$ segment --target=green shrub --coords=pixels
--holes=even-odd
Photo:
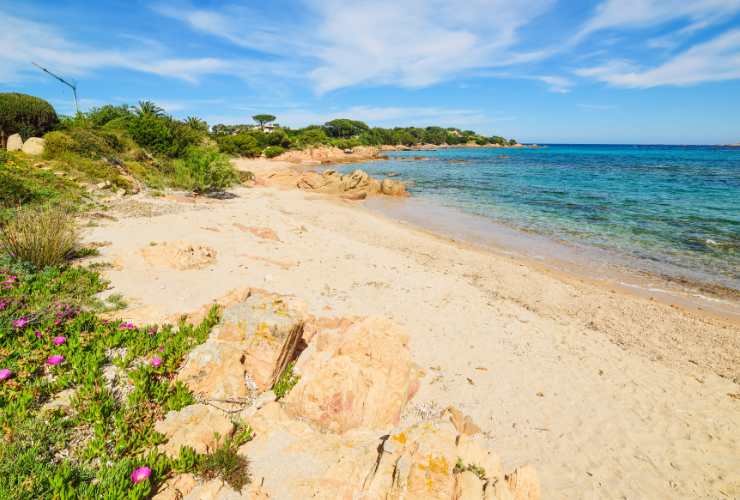
[[[5,224],[0,233],[0,243],[7,254],[18,260],[29,263],[39,269],[63,263],[74,251],[78,245],[78,234],[75,221],[69,210],[61,207],[44,206],[46,207],[21,208],[16,211],[15,217]]]
[[[267,139],[268,144],[272,146],[279,146],[284,148],[288,148],[291,144],[291,140],[285,131],[281,129],[275,129],[272,133],[268,134]]]
[[[105,123],[102,127],[104,130],[113,131],[127,131],[129,127],[129,122],[131,121],[131,117],[126,117],[122,116],[113,119]]]
[[[192,147],[187,150],[183,158],[174,162],[175,172],[175,185],[200,193],[223,190],[237,183],[239,179],[237,172],[230,163],[228,158],[213,148],[197,147]]]
[[[166,118],[152,114],[141,114],[133,118],[129,121],[128,130],[133,140],[142,147],[149,149],[152,153],[166,154],[172,141],[172,134],[167,122]]]
[[[204,137],[206,137],[206,133],[186,123],[170,119],[169,122],[171,142],[166,152],[168,156],[176,158],[181,157],[185,154],[188,148],[199,145]]]
[[[273,158],[278,156],[284,153],[285,151],[284,147],[278,146],[268,146],[264,151],[264,155],[268,158]]]
[[[0,142],[4,145],[7,137],[17,132],[25,139],[35,136],[41,136],[52,129],[58,122],[58,117],[53,107],[46,101],[37,97],[18,93],[0,93]]]
[[[75,150],[75,142],[69,135],[64,132],[58,131],[48,132],[44,137],[45,141],[44,150],[44,155],[48,158],[54,158],[62,156]]]
[[[243,133],[238,134],[218,137],[218,142],[220,150],[225,153],[237,156],[255,157],[261,155],[261,150],[256,139],[248,133]]]
[[[114,120],[121,120],[126,121],[134,115],[126,104],[117,106],[111,105],[105,105],[91,109],[86,115],[87,118],[92,126],[101,127],[109,123]]]
[[[10,160],[11,156],[9,152],[5,150],[1,149],[0,150],[0,166],[4,165]]]

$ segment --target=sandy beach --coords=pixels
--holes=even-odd
[[[199,309],[236,289],[255,287],[298,297],[318,316],[380,315],[399,323],[410,333],[412,357],[424,372],[421,388],[403,414],[404,423],[413,423],[449,405],[457,406],[481,426],[489,446],[505,457],[507,467],[532,462],[540,474],[544,498],[738,498],[740,494],[740,328],[737,322],[670,306],[561,273],[555,273],[514,256],[483,250],[381,216],[354,202],[296,190],[256,187],[233,189],[234,199],[217,200],[174,195],[161,198],[130,196],[112,204],[113,219],[98,219],[85,238],[91,242],[105,242],[98,260],[111,264],[104,273],[111,282],[111,293],[122,293],[130,307],[116,314],[137,322],[157,322]],[[177,266],[159,250],[184,246],[196,249],[204,260]],[[259,176],[280,164],[271,161],[245,164]]]

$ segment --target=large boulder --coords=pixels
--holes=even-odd
[[[296,364],[295,371],[301,378],[285,399],[286,407],[290,414],[306,419],[322,429],[339,433],[360,427],[374,429],[386,428],[397,424],[402,410],[410,398],[415,394],[419,384],[419,370],[412,361],[408,346],[408,336],[395,324],[383,318],[368,318],[349,324],[341,324],[337,327],[321,329],[315,333]]]
[[[208,453],[213,451],[223,439],[230,436],[234,430],[234,425],[226,414],[211,406],[202,404],[194,404],[177,411],[171,411],[166,414],[165,419],[155,424],[155,430],[167,437],[168,441],[160,446],[160,451],[173,458],[178,456],[181,447],[189,446],[199,453]]]
[[[6,147],[8,151],[20,151],[23,146],[23,142],[22,138],[19,134],[15,133],[8,137]]]
[[[34,155],[34,156],[43,154],[44,150],[45,142],[43,138],[31,137],[24,142],[22,148],[23,152],[29,155]]]
[[[399,181],[387,179],[382,182],[369,176],[365,171],[358,169],[349,174],[342,174],[335,170],[327,170],[321,173],[310,171],[300,174],[295,182],[295,186],[302,190],[319,192],[327,194],[340,195],[347,199],[363,199],[370,195],[381,194],[396,196],[406,196],[405,185]],[[285,182],[275,179],[275,183]]]
[[[289,298],[263,292],[253,291],[243,300],[225,307],[220,323],[213,330],[208,340],[191,351],[177,377],[195,393],[207,399],[231,403],[246,402],[260,392],[270,389],[285,368],[295,357],[300,349],[305,305]]]

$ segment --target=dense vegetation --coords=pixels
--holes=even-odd
[[[18,93],[0,93],[0,146],[4,147],[7,139],[12,134],[19,133],[25,139],[34,136],[39,136],[52,129],[58,121],[57,114],[51,105],[46,101],[37,97]]]

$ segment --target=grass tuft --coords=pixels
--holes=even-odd
[[[74,253],[78,246],[78,233],[75,221],[69,210],[63,207],[56,207],[47,205],[42,207],[20,208],[16,210],[15,215],[2,229],[0,233],[0,243],[7,254],[18,260],[29,263],[39,269],[64,263]]]

